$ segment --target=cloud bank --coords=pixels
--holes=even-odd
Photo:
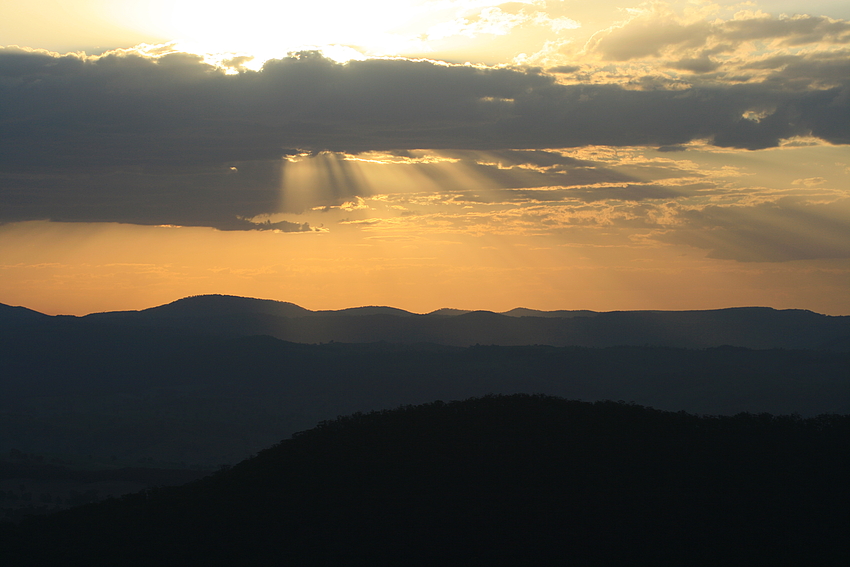
[[[850,142],[850,78],[833,74],[834,86],[815,89],[792,89],[798,69],[786,62],[783,73],[765,83],[674,89],[633,90],[616,85],[564,85],[536,69],[483,68],[407,60],[367,60],[338,64],[312,52],[267,62],[261,71],[228,75],[191,54],[170,54],[155,59],[127,53],[93,58],[6,49],[0,51],[0,91],[4,129],[2,168],[151,165],[180,165],[280,158],[288,148],[345,151],[428,148],[483,149],[575,147],[585,145],[673,145],[706,138],[718,146],[753,149],[775,147],[782,139],[809,134],[835,144]],[[758,120],[745,118],[751,112]]]
[[[573,159],[547,149],[591,146],[654,147],[676,152],[697,139],[715,147],[753,150],[776,147],[790,138],[808,136],[833,144],[850,144],[850,74],[846,58],[822,53],[754,58],[748,63],[754,80],[733,80],[719,76],[718,44],[735,52],[735,41],[782,37],[785,43],[812,36],[841,45],[847,41],[846,23],[829,20],[710,25],[684,24],[675,19],[656,30],[657,20],[637,20],[599,37],[592,47],[604,57],[621,60],[675,55],[680,66],[713,77],[675,88],[629,84],[565,83],[538,68],[499,68],[403,59],[377,59],[336,63],[311,51],[267,62],[261,70],[229,74],[192,54],[174,53],[156,57],[125,51],[95,57],[11,48],[0,49],[0,223],[30,220],[99,221],[212,227],[223,230],[276,230],[291,232],[314,230],[309,224],[290,220],[256,221],[258,217],[341,205],[380,191],[361,182],[341,157],[328,167],[309,195],[286,178],[292,161],[320,155],[353,156],[428,148],[453,155],[471,176],[492,189],[480,195],[438,167],[420,163],[418,172],[458,199],[472,203],[646,201],[672,199],[714,186],[692,178],[660,185],[590,160]],[[730,238],[747,236],[733,229],[727,212],[718,210],[682,215],[680,224],[721,223]],[[761,254],[771,258],[807,258],[816,253],[803,248],[797,252]],[[636,48],[630,39],[642,34],[655,39]],[[840,243],[829,246],[829,257],[846,254]],[[472,159],[470,152],[486,152],[491,162]],[[714,54],[692,51],[715,46]],[[695,236],[690,245],[709,246]]]

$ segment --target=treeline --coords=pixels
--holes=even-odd
[[[659,411],[628,403],[571,401],[539,395],[477,397],[463,402],[439,402],[329,419],[231,468],[182,487],[154,490],[1,528],[0,559],[4,565],[289,565],[755,565],[846,565],[850,559],[849,534],[850,416],[826,415],[815,418],[762,414],[710,417]]]

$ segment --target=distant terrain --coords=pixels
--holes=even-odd
[[[328,342],[363,343],[383,341],[406,344],[425,343],[464,347],[476,344],[510,346],[533,345],[601,347],[614,346],[660,346],[682,348],[705,348],[726,345],[757,349],[767,348],[850,350],[850,316],[827,316],[803,310],[777,310],[761,307],[753,307],[700,311],[539,311],[519,308],[503,313],[442,309],[422,316],[395,308],[371,306],[331,311],[311,311],[286,302],[227,296],[207,295],[185,298],[169,304],[140,311],[99,313],[73,319],[95,328],[113,325],[190,330],[225,336],[265,335],[297,343],[324,343]],[[29,311],[28,320],[34,323],[40,315]],[[23,320],[25,314],[18,314],[16,320]]]
[[[544,396],[490,396],[449,403],[438,402],[330,419],[229,469],[181,487],[150,490],[12,525],[0,523],[0,563],[9,567],[56,565],[87,566],[282,565],[315,566],[338,565],[418,566],[615,565],[796,565],[845,566],[850,561],[847,475],[849,471],[850,416],[797,417],[744,414],[733,417],[704,417],[654,410],[627,403],[570,401]]]
[[[138,488],[137,477],[117,472],[143,468],[175,471],[176,480],[231,465],[296,433],[339,415],[490,394],[539,393],[589,401],[620,400],[664,410],[729,416],[742,412],[812,416],[850,413],[850,317],[830,317],[806,311],[753,308],[683,312],[611,312],[514,310],[504,314],[445,309],[423,316],[384,306],[313,312],[289,303],[223,296],[198,296],[143,311],[92,314],[84,317],[48,316],[20,307],[0,307],[0,517],[53,509]],[[104,485],[101,477],[61,471],[100,471],[122,485]]]
[[[110,498],[135,493],[148,488],[180,485],[207,475],[210,471],[148,468],[144,467],[115,467],[90,470],[68,467],[66,463],[56,460],[51,464],[41,455],[30,455],[13,449],[0,460],[0,521],[18,521],[29,516],[45,514]]]

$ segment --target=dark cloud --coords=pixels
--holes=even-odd
[[[593,46],[606,60],[623,61],[652,56],[659,56],[664,49],[672,46],[690,48],[702,46],[713,32],[710,22],[698,22],[690,24],[684,24],[669,18],[639,18],[624,26],[615,28],[596,39]]]
[[[511,116],[506,116],[492,127],[495,139],[510,139],[518,147],[563,147],[589,144],[610,145],[679,145],[698,138],[711,139],[717,146],[756,149],[778,146],[781,139],[810,134],[837,143],[844,143],[846,135],[823,120],[823,116],[830,116],[840,123],[846,123],[850,108],[841,88],[795,93],[761,84],[710,87],[681,90],[633,91],[610,85],[565,87],[558,85],[535,89],[522,97],[517,97]],[[759,112],[768,109],[770,113],[760,121],[749,120],[743,117],[749,111]]]
[[[710,250],[709,257],[747,262],[778,262],[830,258],[850,258],[850,198],[828,204],[808,204],[787,199],[774,203],[765,203],[753,206],[709,206],[699,210],[682,211],[679,215],[684,224],[659,237],[664,241],[688,245]]]
[[[650,184],[632,185],[601,187],[589,187],[570,190],[568,194],[585,202],[590,202],[608,200],[637,201],[661,199],[672,199],[686,195],[690,195],[697,191],[713,188],[713,184],[692,184],[680,186],[674,186]]]
[[[483,203],[525,203],[529,202],[546,203],[555,203],[580,201],[586,203],[605,201],[613,201],[634,202],[664,199],[673,199],[694,194],[699,191],[715,188],[711,183],[677,185],[633,184],[576,187],[553,189],[511,189],[484,191],[460,191],[457,196],[460,201]]]
[[[562,170],[568,167],[584,166],[593,167],[598,165],[594,162],[564,156],[560,152],[541,150],[496,150],[487,152],[486,159],[496,161],[502,167],[508,167],[528,165]],[[448,156],[457,156],[463,159],[468,159],[469,154],[459,152],[454,154],[450,152],[444,152]]]
[[[257,222],[246,219],[238,219],[244,221],[241,223],[234,223],[225,230],[258,230],[263,231],[270,230],[284,232],[310,232],[316,230],[307,223],[298,223],[287,221],[282,221],[272,222],[269,220]]]
[[[712,59],[707,55],[702,55],[698,57],[686,57],[670,64],[669,66],[676,69],[686,70],[696,73],[707,73],[715,71],[720,67],[720,63]]]
[[[769,16],[730,20],[718,25],[715,31],[725,39],[737,41],[765,40],[776,39],[782,40],[784,44],[796,46],[805,44],[825,42],[839,44],[845,44],[850,43],[850,22],[823,17],[802,15],[793,17],[783,17],[777,18]]]
[[[550,73],[569,74],[574,73],[582,69],[581,67],[576,65],[561,65],[563,66],[558,66],[550,68],[547,71]]]
[[[325,182],[308,198],[281,184],[287,163],[279,158],[305,150],[314,152],[418,149],[487,150],[502,165],[470,164],[485,179],[502,188],[582,185],[636,181],[631,177],[549,152],[514,150],[604,145],[645,145],[675,147],[695,139],[712,139],[721,146],[755,149],[776,146],[781,139],[810,133],[834,143],[850,143],[850,105],[846,75],[842,86],[815,91],[789,89],[772,83],[679,90],[628,90],[612,85],[559,85],[552,76],[533,71],[443,65],[425,61],[371,60],[337,64],[312,52],[268,62],[261,71],[229,75],[192,55],[172,54],[155,59],[129,54],[112,54],[95,58],[0,48],[0,221],[41,219],[103,221],[210,226],[225,229],[256,228],[239,219],[342,202],[367,191],[343,165],[328,172]],[[438,167],[422,167],[422,172],[440,182],[453,183]],[[763,117],[756,121],[742,117],[750,110]]]
[[[278,211],[280,196],[280,164],[275,162],[248,162],[239,164],[238,171],[228,167],[165,169],[149,169],[133,167],[111,170],[100,169],[89,173],[75,170],[56,173],[0,173],[0,223],[27,220],[47,220],[71,222],[103,222],[110,221],[146,225],[206,226],[224,230],[279,230],[285,232],[297,232],[311,229],[306,224],[282,221],[278,223],[253,223],[246,219]]]
[[[847,87],[850,74],[850,52],[843,53],[821,53],[774,57],[742,66],[742,69],[759,68],[774,69],[765,79],[765,83],[786,89],[792,89],[802,91],[811,90],[813,86],[822,87]]]
[[[730,52],[746,41],[778,42],[782,45],[791,46],[824,43],[839,45],[850,44],[850,22],[823,17],[803,16],[777,18],[770,16],[743,18],[724,21],[685,23],[667,15],[650,14],[635,19],[622,26],[613,28],[606,33],[598,35],[590,44],[591,48],[607,60],[626,61],[640,58],[661,56],[664,52],[706,48],[712,44],[711,53]]]
[[[466,171],[473,174],[482,184],[507,189],[550,187],[570,187],[586,185],[638,181],[635,177],[605,167],[597,163],[564,156],[557,152],[535,151],[496,150],[483,152],[459,151],[446,151],[444,155],[458,159],[460,164]],[[464,180],[457,177],[454,170],[428,164],[416,165],[418,172],[425,174],[446,191],[460,191],[465,190]]]

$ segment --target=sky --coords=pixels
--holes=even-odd
[[[420,313],[447,307],[504,311],[517,307],[551,310],[708,309],[756,305],[850,316],[850,2],[816,0],[730,1],[416,0],[341,2],[51,0],[0,3],[0,302],[53,314],[142,309],[192,295],[216,293],[284,300],[315,310],[384,304]]]

